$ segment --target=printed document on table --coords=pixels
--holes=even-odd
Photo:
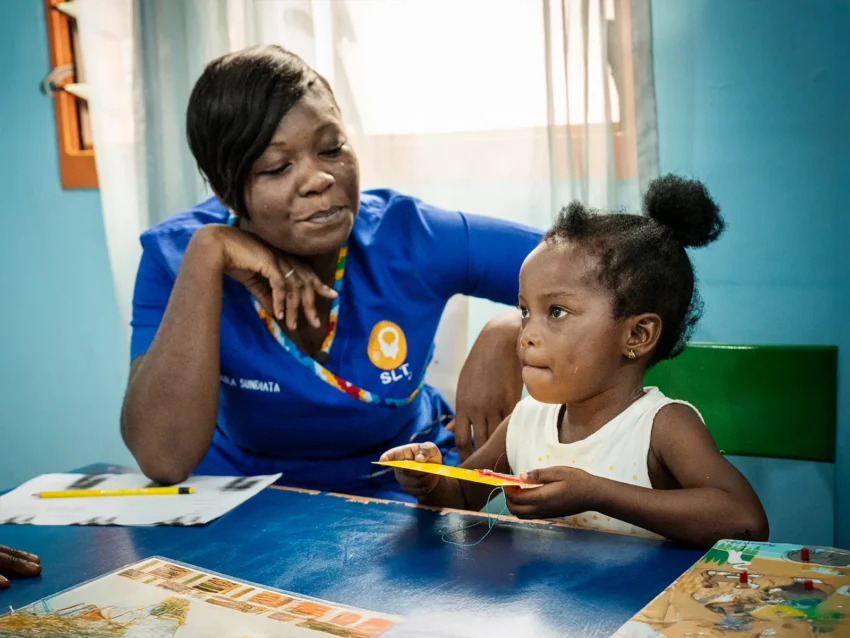
[[[178,495],[112,496],[65,498],[40,498],[37,494],[48,491],[132,489],[158,486],[140,473],[102,474],[47,474],[39,476],[0,497],[0,524],[63,525],[108,525],[131,526],[164,525],[183,526],[204,524],[216,519],[257,494],[280,478],[281,474],[260,476],[193,476],[176,487],[194,487],[194,494]]]

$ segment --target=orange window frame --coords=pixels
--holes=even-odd
[[[83,188],[98,188],[98,180],[94,148],[83,148],[80,126],[80,112],[78,98],[58,88],[53,94],[57,137],[60,172],[62,187],[66,189]],[[51,69],[75,64],[71,35],[71,18],[55,8],[62,0],[44,0]]]

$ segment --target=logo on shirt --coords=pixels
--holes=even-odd
[[[395,370],[405,361],[407,354],[407,346],[405,334],[398,325],[389,321],[379,321],[373,328],[368,343],[367,350],[370,361],[381,370]]]

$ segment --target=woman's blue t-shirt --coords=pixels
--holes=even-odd
[[[389,189],[364,192],[349,241],[347,260],[341,285],[337,331],[324,368],[379,397],[404,400],[417,388],[430,361],[434,336],[447,300],[457,293],[509,304],[517,303],[519,266],[543,236],[538,230],[504,221],[442,210]],[[196,474],[282,474],[281,483],[300,487],[372,495],[397,489],[391,474],[372,464],[386,449],[414,441],[434,441],[447,452],[454,442],[444,425],[452,410],[436,390],[425,385],[411,403],[400,407],[364,402],[332,386],[286,350],[272,336],[257,313],[247,288],[225,277],[220,342],[221,375],[218,420],[212,445]],[[137,277],[133,306],[131,358],[144,354],[156,335],[190,237],[204,224],[227,223],[229,211],[214,197],[158,224],[142,235],[143,254]]]

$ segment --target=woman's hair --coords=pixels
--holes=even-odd
[[[281,120],[316,82],[334,98],[330,85],[298,56],[276,45],[252,47],[217,58],[208,65],[194,86],[188,105],[186,126],[188,142],[201,173],[224,203],[238,215],[247,217],[244,195],[246,181],[255,162],[267,148]]]
[[[644,215],[616,214],[603,214],[574,202],[561,211],[555,224],[543,239],[549,242],[569,241],[580,244],[597,259],[596,277],[613,295],[615,318],[620,319],[646,313],[657,313],[662,321],[662,331],[650,365],[675,357],[680,353],[702,313],[702,302],[696,287],[694,269],[685,248],[705,246],[718,238],[725,228],[725,223],[717,206],[702,183],[667,174],[652,181],[643,201]]]

